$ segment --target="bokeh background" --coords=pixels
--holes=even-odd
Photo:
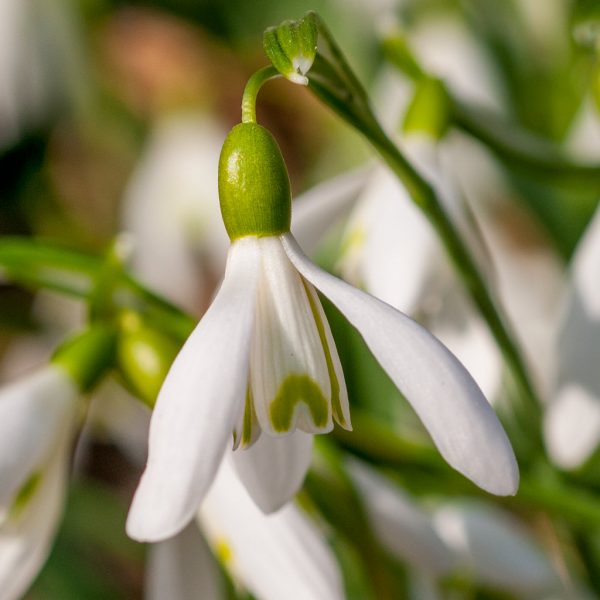
[[[175,197],[204,193],[216,203],[214,163],[200,164],[196,148],[185,151],[195,130],[213,140],[239,121],[241,95],[248,76],[268,62],[262,48],[262,31],[269,26],[316,9],[325,21],[380,111],[400,121],[413,84],[387,61],[382,40],[391,27],[399,28],[417,58],[460,97],[497,116],[509,150],[458,128],[449,134],[451,172],[475,214],[486,214],[502,242],[524,267],[510,293],[526,305],[532,295],[540,301],[531,310],[554,315],[561,298],[563,279],[572,254],[597,205],[600,186],[600,88],[599,10],[597,2],[568,0],[301,0],[166,0],[131,2],[103,0],[0,0],[0,234],[40,237],[93,253],[102,253],[131,220],[133,196],[153,195],[146,219],[160,223],[161,215],[182,205]],[[126,511],[143,464],[143,439],[148,416],[105,400],[108,407],[83,433],[76,454],[67,509],[53,552],[27,598],[45,600],[142,598],[144,578],[144,548],[127,539],[124,530]],[[281,80],[269,83],[259,95],[258,120],[274,133],[286,158],[295,195],[374,158],[370,147],[305,89]],[[84,310],[79,304],[0,282],[0,370],[5,382],[45,360],[56,342],[82,322]],[[341,354],[347,368],[353,404],[377,425],[391,427],[398,435],[421,440],[416,420],[352,334],[340,326]],[[561,524],[517,504],[509,505],[562,570],[588,581],[594,597],[600,597],[600,537],[562,536]],[[198,316],[204,311],[220,276],[218,266],[196,250],[199,282],[183,282],[186,309]],[[455,585],[453,598],[520,598],[519,594],[462,583]],[[533,360],[545,357],[544,335],[552,333],[550,320],[538,336],[524,326],[518,334]],[[417,495],[429,488],[428,474],[417,470],[398,475]],[[586,482],[592,496],[600,487],[595,459],[573,476]],[[590,165],[586,170],[549,168],[556,148],[575,165]],[[105,399],[124,393],[116,386],[98,391]],[[161,236],[160,227],[143,226],[141,236]],[[404,90],[400,95],[387,91],[390,78]],[[211,236],[192,223],[190,235]],[[140,267],[140,276],[153,285],[152,275]],[[313,476],[307,491],[319,497]],[[323,261],[335,264],[325,247]],[[537,164],[531,156],[551,157]],[[514,148],[530,149],[521,157]]]

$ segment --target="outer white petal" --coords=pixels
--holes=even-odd
[[[127,522],[127,530],[130,536],[141,541],[158,541],[173,536],[187,524],[197,509],[215,474],[243,403],[247,385],[249,350],[259,269],[258,245],[255,238],[244,238],[234,243],[230,250],[224,281],[213,303],[185,344],[173,364],[160,392],[150,425],[148,464],[135,495]]]
[[[36,469],[40,469],[45,463],[51,450],[64,429],[75,409],[75,403],[78,393],[77,387],[63,369],[50,365],[13,383],[0,391],[0,507],[7,509],[14,495]]]
[[[448,546],[455,550],[459,558],[477,581],[511,591],[519,595],[546,591],[556,586],[558,581],[550,562],[521,524],[512,515],[490,505],[479,502],[472,501],[443,507],[437,511],[434,521],[437,530]]]
[[[367,512],[378,538],[385,548],[400,559],[416,569],[433,576],[440,576],[449,572],[455,565],[454,557],[433,528],[430,517],[405,493],[398,487],[362,463],[352,460],[347,466],[365,501]]]
[[[228,461],[224,461],[216,480],[200,510],[200,522],[209,542],[224,561],[227,567],[253,595],[262,600],[341,600],[345,597],[339,568],[331,551],[318,530],[296,506],[290,504],[273,515],[264,515],[255,505],[234,473]]]
[[[42,568],[50,550],[64,504],[71,436],[67,434],[59,441],[59,446],[52,449],[52,456],[47,464],[37,488],[27,504],[23,507],[21,512],[6,520],[0,527],[0,600],[19,600]]]
[[[250,359],[250,381],[253,405],[262,430],[272,435],[286,434],[297,427],[309,433],[326,432],[333,428],[331,405],[331,385],[324,351],[304,282],[288,258],[278,237],[266,237],[259,240],[262,268],[257,294],[256,317]],[[307,403],[299,399],[290,416],[290,423],[280,423],[273,418],[275,402],[283,384],[291,376],[306,376],[320,389],[320,396],[326,405],[321,407],[322,421],[316,421]]]
[[[223,600],[227,598],[220,573],[213,557],[199,531],[196,522],[192,521],[184,530],[174,537],[150,546],[148,562],[146,569],[145,589],[144,600]]]
[[[360,333],[378,361],[414,408],[444,458],[455,468],[485,490],[498,495],[514,494],[518,485],[518,469],[511,445],[494,412],[467,371],[445,347],[425,329],[392,307],[326,273],[305,257],[291,234],[285,234],[282,238],[286,252],[301,274],[330,299]]]
[[[311,254],[330,228],[349,211],[368,178],[371,168],[361,168],[347,173],[345,173],[318,185],[297,197],[293,202],[292,213],[292,231],[307,253]]]
[[[312,457],[313,436],[297,430],[292,434],[283,438],[264,435],[253,445],[247,449],[239,449],[232,453],[231,457],[238,475],[252,498],[263,512],[268,514],[278,510],[293,498],[302,485]]]
[[[549,407],[545,416],[544,429],[547,447],[550,454],[556,464],[565,469],[574,469],[581,465],[594,452],[600,440],[600,398],[585,388],[575,383],[569,383],[560,390],[556,398]]]

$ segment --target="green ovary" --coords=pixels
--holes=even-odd
[[[290,430],[296,406],[300,403],[304,403],[309,409],[315,427],[321,428],[327,425],[329,413],[329,404],[317,383],[306,374],[290,374],[284,380],[275,398],[270,405],[269,411],[271,423],[276,432],[285,432]]]

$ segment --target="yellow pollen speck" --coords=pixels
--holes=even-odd
[[[216,541],[215,546],[215,553],[219,561],[224,565],[228,565],[232,561],[233,557],[233,551],[231,547],[225,538],[221,538]]]

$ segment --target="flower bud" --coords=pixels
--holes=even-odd
[[[220,155],[218,180],[221,211],[225,226],[231,241],[248,236],[276,236],[289,231],[291,218],[291,195],[288,173],[280,150],[274,138],[266,129],[255,123],[241,123],[234,127],[226,138]]]
[[[284,77],[297,84],[308,85],[308,78],[304,75],[310,70],[316,55],[318,34],[316,20],[314,13],[308,13],[305,17],[297,21],[286,21],[275,27],[270,27],[264,32],[263,45],[265,52],[275,67]]]
[[[149,406],[153,407],[165,377],[178,351],[178,346],[169,338],[157,331],[145,325],[137,314],[128,312],[121,317],[121,329],[119,333],[117,344],[117,362],[120,373],[127,388]]]
[[[437,140],[443,138],[447,131],[451,121],[451,105],[447,90],[440,80],[426,77],[418,81],[415,92],[406,112],[403,125],[403,133],[422,133],[430,136]]]

